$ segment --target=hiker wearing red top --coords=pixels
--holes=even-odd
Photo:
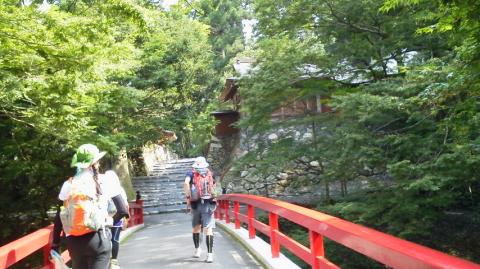
[[[215,226],[214,212],[217,206],[215,196],[216,183],[212,173],[208,168],[209,164],[204,157],[197,157],[192,166],[192,171],[188,173],[185,179],[184,188],[185,195],[187,199],[187,206],[191,207],[192,223],[192,235],[195,248],[194,257],[198,258],[201,256],[200,239],[200,234],[202,227],[205,235],[207,249],[206,262],[210,263],[213,262],[213,229]]]

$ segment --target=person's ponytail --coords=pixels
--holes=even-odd
[[[102,193],[100,185],[98,181],[98,173],[97,169],[93,166],[92,165],[93,174],[93,178],[95,182],[96,191],[97,195],[101,195]]]

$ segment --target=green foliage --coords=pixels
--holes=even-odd
[[[244,103],[242,110],[248,115],[242,120],[241,124],[250,126],[261,129],[267,128],[270,123],[270,115],[280,107],[285,104],[291,103],[295,100],[311,96],[313,89],[305,85],[300,89],[294,84],[302,82],[299,78],[303,75],[302,64],[313,64],[322,60],[323,46],[313,46],[313,40],[300,41],[292,40],[284,36],[280,36],[275,38],[265,40],[259,43],[259,48],[255,56],[258,60],[257,65],[259,70],[255,74],[255,76],[243,78],[240,84],[240,90]],[[324,92],[329,90],[322,89]]]
[[[257,21],[257,43],[249,55],[256,59],[256,67],[251,75],[240,80],[243,116],[240,127],[247,128],[252,138],[262,138],[272,130],[310,127],[314,138],[301,142],[294,139],[294,131],[286,132],[276,140],[258,144],[258,149],[247,154],[243,160],[258,164],[258,177],[277,173],[302,156],[321,162],[322,173],[317,179],[297,181],[298,184],[362,181],[368,182],[369,190],[342,199],[335,197],[332,204],[319,206],[320,210],[457,255],[479,262],[478,243],[467,236],[479,231],[480,185],[478,179],[479,155],[480,37],[479,2],[474,0],[390,0],[288,1],[284,0],[228,1],[207,0],[183,1],[169,12],[159,10],[154,1],[109,0],[105,1],[53,1],[49,10],[38,10],[43,1],[34,1],[27,7],[16,0],[0,0],[0,223],[3,243],[47,221],[46,211],[54,205],[61,181],[73,173],[68,166],[74,149],[81,143],[90,142],[113,154],[123,146],[138,154],[138,147],[146,143],[159,140],[163,129],[175,131],[180,140],[174,146],[182,156],[203,154],[215,122],[209,113],[219,106],[212,101],[222,87],[224,76],[230,73],[226,66],[242,48],[241,20],[249,16],[251,8]],[[293,101],[303,101],[319,95],[333,110],[329,113],[307,115],[303,118],[271,122],[270,114]],[[328,246],[329,257],[343,267],[369,266],[353,257],[349,263],[340,248]],[[292,236],[302,238],[304,234],[292,232]],[[439,222],[447,231],[439,231]]]
[[[209,30],[207,26],[197,21],[193,21],[186,16],[175,12],[164,15],[162,20],[155,22],[155,30],[152,30],[148,38],[143,45],[142,64],[130,81],[135,88],[140,89],[145,96],[142,100],[141,116],[139,120],[144,122],[144,126],[149,126],[144,134],[136,133],[142,137],[153,139],[149,136],[159,125],[164,129],[175,131],[180,141],[177,145],[177,151],[182,155],[188,155],[201,150],[210,134],[214,121],[212,117],[208,117],[208,113],[212,111],[211,107],[207,109],[210,102],[218,92],[215,82],[219,80],[213,68],[211,49],[208,43]],[[138,126],[138,121],[133,125]]]
[[[121,115],[108,110],[117,100],[100,100],[105,90],[121,95],[123,90],[110,77],[119,76],[135,66],[135,47],[124,40],[115,41],[115,36],[119,34],[119,28],[110,26],[112,22],[101,16],[104,6],[96,6],[79,14],[65,12],[59,7],[53,6],[47,11],[39,11],[34,3],[28,7],[2,1],[0,8],[0,56],[0,119],[1,147],[0,169],[2,221],[2,240],[7,240],[33,228],[46,220],[46,212],[56,201],[56,195],[61,182],[74,172],[68,167],[74,148],[84,141],[98,144],[101,148],[114,152],[118,145],[114,146],[115,137],[108,138],[113,124],[96,116],[110,113],[111,119]],[[126,17],[131,16],[121,8],[116,14]],[[12,230],[12,223],[24,228]],[[125,27],[135,29],[134,25],[125,22]]]
[[[465,233],[473,231],[467,227],[447,225],[449,241],[438,237],[437,223],[448,223],[452,215],[461,215],[464,223],[477,227],[479,223],[476,212],[480,203],[478,176],[474,167],[478,167],[479,116],[479,52],[478,1],[395,0],[351,1],[281,1],[260,0],[252,2],[258,22],[259,41],[255,50],[256,68],[252,74],[241,81],[242,109],[245,115],[240,124],[253,132],[252,136],[260,136],[286,125],[294,127],[315,126],[315,138],[299,146],[293,141],[291,146],[283,145],[281,150],[276,149],[280,144],[264,145],[259,152],[288,152],[286,159],[304,156],[320,161],[324,167],[318,180],[325,183],[337,181],[368,181],[369,191],[321,209],[350,220],[472,260],[480,260],[477,243],[468,240],[468,247],[453,243],[465,239]],[[304,100],[316,95],[328,96],[333,112],[320,115],[307,115],[306,118],[272,122],[270,116],[273,112],[294,100]],[[288,162],[278,162],[279,167],[268,171],[279,171],[288,166]],[[338,264],[346,268],[358,268],[345,262]],[[315,179],[310,184],[319,184]]]
[[[214,56],[213,61],[213,66],[216,71],[222,74],[226,72],[230,73],[232,66],[227,66],[230,62],[230,60],[243,50],[244,37],[243,36],[242,19],[247,18],[248,12],[244,7],[246,0],[204,0],[188,1],[183,1],[188,11],[192,17],[210,26],[210,30],[209,41],[211,45]]]
[[[38,9],[42,1],[33,1],[31,5],[19,5],[18,1],[0,0],[0,171],[1,244],[49,222],[46,213],[57,201],[57,195],[62,182],[74,173],[69,164],[74,150],[82,143],[92,143],[114,155],[124,147],[133,153],[144,144],[161,139],[162,131],[166,129],[191,136],[191,140],[202,147],[208,140],[214,121],[208,116],[213,107],[207,107],[218,89],[214,86],[220,79],[213,68],[208,26],[176,12],[166,13],[142,1],[117,0],[101,1],[55,1],[46,9]],[[187,143],[183,149],[185,153],[193,147]]]
[[[211,134],[215,126],[218,122],[214,120],[211,114],[215,109],[215,105],[209,105],[205,110],[197,115],[192,115],[192,119],[191,124],[187,125],[186,127],[190,136],[190,147],[187,153],[188,156],[195,156],[206,155],[206,148],[209,144],[211,140]]]

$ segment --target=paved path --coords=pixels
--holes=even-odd
[[[145,216],[145,228],[133,234],[123,242],[120,248],[119,261],[122,269],[145,269],[176,268],[188,269],[192,268],[213,269],[227,268],[232,269],[238,268],[243,269],[258,269],[263,268],[241,245],[218,227],[214,231],[214,263],[204,263],[206,248],[204,240],[201,244],[203,252],[201,258],[193,258],[194,251],[191,232],[190,215],[183,213],[171,213]]]

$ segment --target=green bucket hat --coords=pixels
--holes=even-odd
[[[106,153],[107,152],[100,152],[98,148],[95,145],[91,144],[82,144],[77,150],[72,159],[71,166],[71,167],[86,168],[87,168],[101,159]]]

